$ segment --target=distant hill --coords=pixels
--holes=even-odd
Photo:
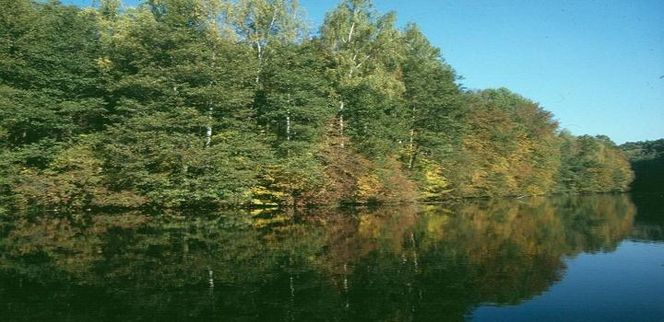
[[[664,191],[664,139],[661,139],[653,141],[629,142],[619,146],[629,159],[635,173],[635,179],[632,185],[632,191],[643,192]]]

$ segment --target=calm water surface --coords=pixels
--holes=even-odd
[[[450,205],[394,207],[369,210],[317,210],[306,213],[268,212],[203,213],[183,215],[169,212],[157,216],[138,213],[104,214],[73,214],[5,220],[0,227],[0,321],[463,321],[664,321],[664,196],[657,194],[644,196],[608,195],[466,202]]]

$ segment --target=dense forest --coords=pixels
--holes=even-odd
[[[469,90],[462,87],[459,76],[414,23],[399,29],[394,13],[377,13],[369,0],[343,0],[328,14],[318,30],[310,31],[295,0],[146,0],[136,8],[122,7],[119,0],[100,0],[96,9],[65,6],[56,1],[0,0],[0,155],[0,200],[5,212],[39,208],[56,209],[160,207],[211,207],[245,205],[290,205],[422,201],[436,201],[450,198],[508,196],[625,191],[634,177],[624,153],[606,136],[575,136],[559,128],[552,114],[532,101],[506,89]]]
[[[636,176],[630,188],[636,192],[664,192],[664,139],[651,141],[629,142],[619,146],[629,159]]]

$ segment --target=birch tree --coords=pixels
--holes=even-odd
[[[403,36],[405,51],[405,57],[403,63],[403,79],[406,88],[404,98],[408,125],[407,154],[407,169],[413,169],[417,154],[423,152],[427,158],[432,158],[439,162],[445,150],[451,150],[459,135],[460,113],[460,94],[458,86],[455,84],[456,76],[451,67],[443,60],[439,49],[431,45],[424,35],[417,26],[411,24],[406,29]]]
[[[260,72],[265,61],[272,49],[273,43],[282,44],[293,43],[305,37],[305,25],[297,0],[238,0],[233,7],[226,22],[235,30],[241,41],[251,45],[255,52],[257,63],[257,74],[256,83],[260,82]]]
[[[258,98],[267,95],[261,92],[266,90],[261,79],[265,65],[271,64],[270,60],[277,48],[289,48],[288,45],[298,43],[306,37],[306,30],[302,12],[296,0],[239,0],[232,7],[224,23],[233,29],[241,42],[248,45],[253,49],[255,56],[255,82]],[[258,106],[268,102],[256,102],[254,108],[259,112],[266,109],[285,110],[294,103],[292,99],[278,101],[279,106]],[[282,115],[281,121],[287,132],[287,140],[292,137],[292,114],[288,112]]]
[[[265,66],[262,80],[263,84],[258,100],[259,117],[260,123],[276,136],[276,144],[283,155],[288,155],[289,151],[296,155],[304,153],[312,148],[313,144],[320,140],[323,135],[326,121],[333,117],[326,95],[329,91],[329,86],[325,79],[325,60],[320,57],[318,48],[315,43],[310,42],[300,45],[290,45],[280,46],[271,59],[271,64]]]
[[[343,137],[347,131],[350,114],[361,115],[374,107],[349,106],[352,96],[360,91],[364,94],[373,91],[387,99],[399,96],[403,90],[403,85],[398,79],[398,63],[399,59],[398,30],[394,27],[395,17],[394,13],[379,15],[373,9],[371,1],[365,0],[344,0],[336,9],[327,14],[321,30],[321,41],[331,55],[333,66],[330,72],[331,80],[336,89],[336,98],[338,102],[338,126],[339,134]],[[368,135],[369,120],[357,120],[355,130],[362,135]],[[370,113],[365,116],[377,116]]]
[[[176,205],[192,201],[201,202],[237,200],[251,187],[256,174],[248,170],[250,160],[247,154],[264,155],[264,161],[268,160],[256,123],[255,114],[252,108],[255,87],[251,47],[235,44],[218,22],[223,13],[213,2],[190,0],[151,1],[126,15],[108,50],[110,95],[117,123],[108,129],[103,152],[112,161],[115,182],[145,194],[152,202]],[[232,145],[244,147],[233,149]]]

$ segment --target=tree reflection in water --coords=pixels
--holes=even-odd
[[[537,198],[522,200],[468,201],[452,205],[407,206],[353,211],[319,210],[302,213],[217,213],[185,219],[174,215],[149,216],[138,213],[52,216],[17,218],[3,224],[0,245],[0,309],[7,320],[38,321],[104,321],[313,320],[401,321],[416,320],[460,320],[481,303],[516,304],[544,292],[559,280],[565,269],[565,259],[580,253],[611,251],[631,233],[636,209],[627,195],[598,195],[578,197]]]

